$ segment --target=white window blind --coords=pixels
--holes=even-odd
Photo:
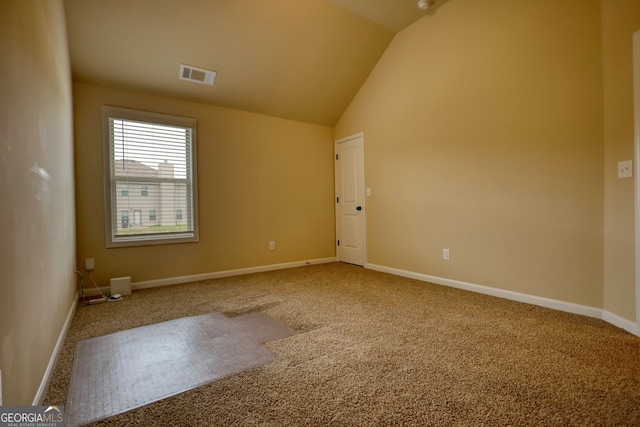
[[[105,106],[102,111],[105,130],[105,169],[108,175],[105,180],[106,204],[106,247],[169,243],[198,241],[197,218],[197,191],[195,167],[196,119],[185,118]],[[183,213],[179,218],[176,214],[177,210]]]

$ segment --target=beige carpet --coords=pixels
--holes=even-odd
[[[348,265],[336,263],[138,291],[121,302],[90,306],[79,306],[60,357],[45,402],[52,405],[66,402],[75,345],[79,340],[139,326],[216,311],[231,317],[263,311],[299,333],[294,336],[264,345],[278,356],[273,362],[105,420],[95,425],[196,426],[239,425],[337,425],[530,426],[627,426],[640,425],[640,339],[602,321],[384,274]]]

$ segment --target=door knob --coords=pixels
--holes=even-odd
[[[362,210],[362,206],[358,206],[357,205],[356,210],[361,211]]]

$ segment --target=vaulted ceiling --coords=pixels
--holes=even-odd
[[[65,0],[73,80],[135,90],[329,126],[334,126],[397,32],[426,14],[417,8],[415,0],[130,0]],[[217,77],[213,87],[178,79],[180,63],[216,71]]]

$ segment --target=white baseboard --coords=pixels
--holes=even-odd
[[[186,283],[228,277],[292,268],[309,265],[335,262],[338,260],[334,257],[323,258],[285,263],[268,265],[238,269],[192,275],[182,276],[136,282],[132,282],[132,290],[138,290],[156,287]],[[92,297],[99,295],[98,289],[94,288],[85,289],[85,296]],[[100,292],[106,295],[110,292],[110,287],[100,287]]]
[[[228,277],[250,274],[254,273],[278,270],[304,266],[308,265],[335,262],[335,257],[324,258],[269,265],[222,271],[184,276],[153,280],[137,282],[132,283],[132,290],[137,290],[155,287],[178,284]]]
[[[602,310],[602,320],[603,320],[626,331],[635,335],[640,336],[640,331],[636,323],[621,317],[617,315],[606,310]]]
[[[609,321],[603,317],[603,310],[593,307],[541,297],[495,288],[433,276],[372,264],[366,264],[365,268],[427,282],[456,288],[497,297],[544,307],[566,312],[588,316]],[[630,322],[634,327],[635,334],[635,324]]]
[[[40,385],[32,404],[32,406],[41,406],[50,382],[57,359],[65,340],[78,303],[79,293],[76,292],[73,303],[68,313],[63,326],[56,343]],[[58,402],[63,404],[66,402]]]

